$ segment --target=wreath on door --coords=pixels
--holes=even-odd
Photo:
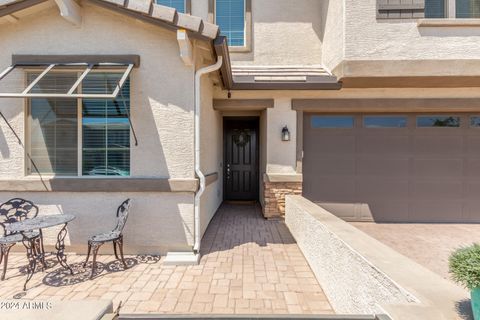
[[[233,140],[236,146],[243,147],[249,143],[251,135],[250,134],[250,130],[246,129],[241,130],[235,129],[234,131]]]

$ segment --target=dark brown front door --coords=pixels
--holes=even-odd
[[[225,200],[258,200],[258,186],[259,182],[258,171],[258,119],[239,119],[225,118],[224,123],[225,155],[224,178]]]

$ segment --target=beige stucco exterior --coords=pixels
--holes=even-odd
[[[287,65],[310,64],[318,65],[322,63],[322,1],[314,0],[296,0],[295,2],[287,0],[266,0],[258,1],[252,0],[252,20],[251,25],[252,45],[251,50],[230,53],[233,64],[244,65]],[[192,4],[192,14],[207,20],[212,18],[209,14],[209,0],[194,0]]]
[[[131,77],[131,113],[134,125],[140,139],[138,147],[132,144],[131,157],[131,176],[193,178],[193,70],[184,66],[179,56],[175,33],[85,3],[83,7],[84,19],[80,27],[72,26],[60,16],[56,8],[52,8],[36,16],[30,16],[18,23],[2,26],[0,33],[0,40],[2,47],[10,49],[0,51],[0,63],[4,69],[11,65],[11,54],[125,54],[133,52],[141,56],[141,66],[133,70]],[[0,161],[1,177],[18,177],[24,175],[23,164],[23,149],[12,139],[6,139],[10,155],[6,157],[8,162]],[[3,111],[14,121],[15,128],[22,137],[24,132],[23,117],[23,100],[17,99],[12,101],[2,102]],[[178,82],[171,82],[172,78],[178,79]],[[3,126],[3,132],[9,132]]]
[[[179,56],[179,51],[175,33],[87,3],[82,3],[83,21],[80,27],[71,25],[60,16],[55,6],[13,24],[3,24],[0,33],[0,42],[5,50],[0,50],[0,65],[4,68],[11,65],[11,54],[138,54],[141,58],[140,67],[134,69],[131,75],[131,117],[139,142],[136,147],[131,139],[131,177],[185,179],[194,179],[193,144],[194,140],[193,111],[193,67],[185,66]],[[70,213],[78,217],[69,226],[71,250],[85,250],[88,236],[113,228],[116,207],[129,196],[133,201],[132,211],[125,232],[126,250],[133,253],[165,253],[172,250],[188,251],[193,244],[193,192],[84,193],[58,192],[13,193],[1,192],[1,202],[13,197],[28,198],[39,205],[41,214]],[[4,122],[1,122],[0,154],[0,179],[35,179],[35,177],[26,177],[25,168],[26,161],[24,151]],[[1,99],[0,109],[18,134],[27,142],[24,107],[24,101],[20,99]],[[208,186],[204,204],[205,212],[215,212],[218,201],[218,183]],[[205,173],[216,172],[217,167],[206,156],[205,161]],[[47,245],[53,245],[55,238],[47,232]],[[206,122],[212,121],[209,114],[205,114]],[[213,204],[209,192],[213,195]]]
[[[380,21],[376,19],[376,0],[357,1],[353,0],[345,0],[345,58],[350,59],[374,60],[378,59],[393,60],[454,59],[478,59],[480,52],[480,30],[476,27],[425,27],[417,26],[417,19]]]

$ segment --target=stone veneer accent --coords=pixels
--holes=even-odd
[[[285,215],[285,195],[302,195],[302,182],[284,182],[286,181],[278,182],[264,181],[264,204],[263,213],[265,218],[273,218],[283,216]]]

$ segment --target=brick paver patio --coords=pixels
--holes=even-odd
[[[37,272],[31,280],[26,294],[22,292],[26,259],[25,254],[11,253],[6,281],[0,282],[0,299],[78,300],[83,299],[112,299],[115,306],[123,300],[122,313],[178,313],[182,314],[197,313],[232,314],[333,314],[331,307],[307,263],[283,221],[267,221],[262,218],[258,205],[239,205],[223,204],[213,219],[203,239],[202,258],[199,266],[164,266],[160,258],[147,256],[127,256],[130,269],[124,270],[113,256],[99,256],[98,275],[92,280],[88,279],[90,269],[84,270],[80,265],[86,256],[69,254],[69,262],[76,270],[76,274],[71,276],[56,265],[43,272]],[[54,257],[48,257],[49,264],[56,263]]]

